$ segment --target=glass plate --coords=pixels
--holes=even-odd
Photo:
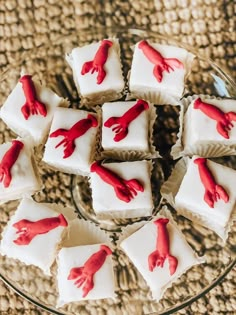
[[[116,300],[100,300],[71,303],[59,309],[55,308],[57,297],[57,287],[55,279],[56,265],[53,266],[53,277],[45,276],[38,268],[31,266],[26,266],[18,261],[0,256],[1,272],[0,277],[19,294],[38,306],[55,314],[107,314],[109,309],[109,314],[140,314],[147,313],[170,314],[190,304],[203,295],[220,282],[233,267],[235,263],[235,244],[236,232],[231,231],[226,245],[212,232],[204,228],[195,226],[184,218],[173,213],[187,240],[200,256],[205,255],[206,263],[194,267],[180,277],[174,285],[166,291],[162,300],[158,303],[151,300],[150,291],[141,276],[121,251],[117,249],[114,254],[116,283],[119,288]],[[187,78],[185,95],[194,94],[211,94],[221,96],[236,97],[236,86],[232,79],[217,65],[213,61],[200,56],[197,51],[175,40],[158,34],[143,30],[120,28],[107,29],[85,30],[61,37],[52,43],[47,43],[29,52],[23,52],[20,60],[13,61],[10,66],[0,77],[1,86],[0,95],[2,104],[18,80],[22,67],[61,96],[68,98],[71,103],[71,107],[76,107],[79,101],[72,77],[72,73],[64,57],[66,52],[70,52],[72,48],[83,45],[109,37],[116,37],[120,39],[122,60],[124,65],[124,75],[126,76],[131,63],[133,44],[142,39],[147,39],[154,42],[176,45],[187,49],[196,55],[193,65],[191,75]],[[134,220],[97,221],[91,207],[91,199],[89,187],[85,178],[78,176],[74,176],[51,170],[41,163],[42,153],[38,152],[36,157],[44,187],[42,191],[34,196],[35,201],[50,202],[56,202],[61,205],[72,205],[80,216],[96,222],[111,233],[115,241],[118,237],[122,226],[132,224]],[[163,158],[155,162],[152,182],[156,208],[153,212],[157,212],[160,206],[160,197],[159,190],[162,183],[169,175],[175,162],[170,157],[170,148],[175,143],[178,130],[178,107],[166,106],[157,108],[158,117],[154,130],[154,141]],[[17,200],[0,206],[0,229],[1,233],[18,204]],[[1,144],[16,136],[0,121],[0,130]],[[236,157],[217,159],[236,169]]]

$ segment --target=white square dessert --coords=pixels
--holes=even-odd
[[[18,135],[22,137],[31,137],[34,145],[38,145],[42,143],[50,127],[51,122],[55,109],[59,106],[66,106],[67,102],[61,97],[48,88],[43,86],[29,75],[23,75],[1,108],[0,112],[0,116],[10,129]]]
[[[188,159],[187,169],[177,193],[174,199],[175,207],[178,212],[184,216],[195,222],[213,230],[217,234],[224,240],[226,240],[230,226],[235,215],[235,211],[236,193],[235,189],[236,181],[236,171],[230,168],[207,159],[194,156],[192,159]]]
[[[58,108],[55,112],[48,139],[46,143],[43,161],[50,165],[54,168],[67,173],[88,175],[90,170],[90,166],[94,158],[96,147],[96,142],[98,127],[97,115],[83,110]]]
[[[93,208],[98,218],[108,218],[112,219],[117,218],[132,218],[144,216],[151,216],[153,208],[153,201],[151,187],[151,170],[152,166],[150,161],[136,161],[132,162],[106,163],[94,162],[91,166],[90,183],[92,195]]]
[[[228,99],[216,99],[204,97],[199,97],[191,101],[184,116],[182,142],[185,155],[200,155],[206,157],[211,157],[229,155],[235,154],[236,142],[236,100]],[[230,150],[231,146],[234,148],[231,153],[224,150]]]
[[[0,145],[0,204],[8,201],[18,199],[24,196],[30,196],[40,189],[41,184],[35,171],[32,162],[31,149],[27,143],[21,139],[17,139]]]
[[[185,79],[190,70],[192,61],[194,56],[183,48],[173,46],[154,43],[149,43],[145,40],[142,40],[135,45],[131,69],[129,76],[129,89],[132,97],[143,99],[158,104],[175,104],[183,95],[185,83]]]
[[[165,291],[186,271],[193,266],[204,261],[198,257],[186,241],[184,236],[178,228],[168,211],[160,211],[162,212],[138,230],[120,242],[120,246],[146,281],[151,290],[153,299],[159,301],[162,297]]]
[[[117,39],[103,39],[105,40],[80,47],[74,48],[71,53],[66,56],[66,59],[73,71],[74,80],[84,105],[95,104],[99,104],[120,98],[124,89],[124,82],[120,57],[120,47]]]
[[[35,202],[31,199],[26,198],[21,201],[15,213],[10,220],[3,232],[0,247],[0,252],[1,254],[11,258],[17,259],[26,264],[36,266],[43,270],[45,274],[50,275],[50,267],[54,261],[57,253],[57,248],[63,236],[63,233],[68,224],[64,215],[54,210],[51,204],[44,203],[44,204]]]
[[[64,248],[61,249],[58,255],[57,261],[58,265],[57,279],[59,295],[58,306],[61,306],[67,303],[90,299],[89,300],[109,298],[115,298],[115,288],[112,261],[112,252],[108,246],[103,244],[96,244],[94,245],[87,245]]]
[[[134,151],[141,154],[147,154],[151,152],[151,123],[151,106],[146,101],[140,100],[135,101],[104,103],[102,109],[102,147],[104,151],[103,154],[110,155],[115,157],[121,155],[122,152],[129,152],[133,157]]]

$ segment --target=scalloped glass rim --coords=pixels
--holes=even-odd
[[[125,32],[130,34],[137,35],[144,38],[152,36],[157,39],[167,40],[176,45],[184,48],[196,55],[201,60],[205,61],[224,79],[226,84],[230,91],[230,97],[236,97],[236,84],[230,75],[227,74],[228,69],[224,69],[218,65],[212,60],[203,56],[199,55],[197,51],[188,45],[183,43],[180,43],[177,39],[168,37],[157,33],[140,28],[129,28],[117,26],[117,30],[115,27],[106,28],[86,29],[78,31],[77,38],[79,38],[81,33],[84,36],[88,35],[113,33],[113,35],[119,36],[119,34]],[[203,296],[221,282],[230,271],[232,270],[236,263],[236,259],[232,259],[231,263],[227,267],[222,274],[221,273],[215,280],[196,295],[163,312],[157,314],[161,315],[173,313],[189,305],[198,299]],[[18,294],[32,303],[37,306],[45,310],[57,315],[69,314],[69,313],[58,310],[50,306],[50,307],[38,301],[19,289],[0,272],[0,279],[7,285],[11,288]],[[15,65],[24,64],[24,61],[29,59],[31,53],[38,50],[42,47],[46,48],[52,45],[52,43],[47,44],[42,44],[35,48],[29,51],[22,52],[21,58],[11,63],[2,73],[0,77],[0,82],[4,81],[7,75],[9,70]],[[59,37],[53,41],[55,42],[64,42],[68,41],[76,34],[67,34]],[[71,179],[71,183],[73,179],[73,175]]]

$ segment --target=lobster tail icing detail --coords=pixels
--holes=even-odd
[[[95,55],[94,59],[90,61],[84,63],[82,67],[81,74],[84,75],[90,72],[92,73],[97,72],[97,84],[101,84],[105,78],[106,76],[106,72],[104,68],[104,66],[106,62],[108,57],[109,49],[113,44],[112,41],[106,40],[102,40],[101,44]]]
[[[147,41],[144,40],[139,43],[138,47],[142,50],[144,54],[151,63],[154,64],[153,73],[153,74],[159,83],[162,82],[163,77],[163,73],[164,71],[168,72],[175,71],[175,68],[184,68],[184,66],[182,62],[176,58],[164,58],[161,54],[160,52],[159,52],[150,45],[149,45]]]
[[[101,165],[99,162],[94,162],[91,166],[91,172],[95,172],[102,180],[113,187],[116,195],[119,199],[123,201],[128,203],[129,202],[137,195],[137,191],[143,192],[144,188],[142,184],[136,179],[126,180],[118,176],[117,174]]]
[[[25,104],[22,106],[21,111],[23,115],[27,121],[30,116],[31,115],[41,115],[44,117],[48,116],[47,115],[47,110],[46,105],[37,100],[37,96],[35,87],[32,79],[30,75],[25,75],[20,78],[19,82],[22,83],[22,87],[26,100]]]
[[[17,140],[13,140],[12,142],[12,146],[10,148],[4,155],[0,163],[0,182],[3,182],[3,184],[5,188],[9,187],[12,179],[11,170],[13,166],[17,160],[22,149],[23,149],[24,145],[21,141]]]
[[[169,219],[165,218],[160,218],[153,222],[156,225],[157,229],[157,231],[156,250],[149,255],[148,258],[148,263],[149,269],[151,272],[157,267],[163,267],[166,259],[168,258],[170,275],[174,274],[176,270],[178,265],[178,261],[176,257],[170,254],[169,241],[169,236],[167,228],[167,224],[169,223]]]
[[[194,160],[194,163],[197,164],[201,181],[205,189],[204,199],[205,201],[209,206],[209,207],[214,208],[214,203],[221,199],[226,203],[229,201],[229,196],[225,190],[221,185],[217,184],[214,178],[207,165],[207,159],[203,158],[198,158]]]
[[[78,287],[78,288],[82,287],[83,292],[83,296],[81,297],[85,298],[90,291],[94,288],[94,276],[97,271],[101,268],[105,262],[107,256],[112,254],[112,253],[111,249],[107,246],[105,245],[101,245],[99,251],[91,255],[84,264],[84,265],[80,267],[76,267],[71,269],[67,278],[69,280],[75,280],[74,285]]]

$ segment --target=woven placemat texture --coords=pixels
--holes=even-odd
[[[148,0],[144,1],[132,0],[103,1],[63,0],[24,0],[20,1],[14,0],[0,0],[0,71],[4,70],[13,61],[18,59],[23,51],[38,47],[43,43],[54,40],[59,36],[86,28],[91,28],[105,25],[110,26],[115,25],[144,27],[160,33],[174,37],[198,49],[200,53],[210,57],[223,67],[227,68],[232,77],[236,78],[236,53],[235,20],[236,5],[235,1],[207,0],[172,0],[160,1]],[[235,285],[236,273],[234,269],[222,283],[212,290],[204,297],[196,301],[190,306],[178,313],[180,314],[235,314],[236,310]],[[0,281],[0,314],[48,314],[15,294]]]

